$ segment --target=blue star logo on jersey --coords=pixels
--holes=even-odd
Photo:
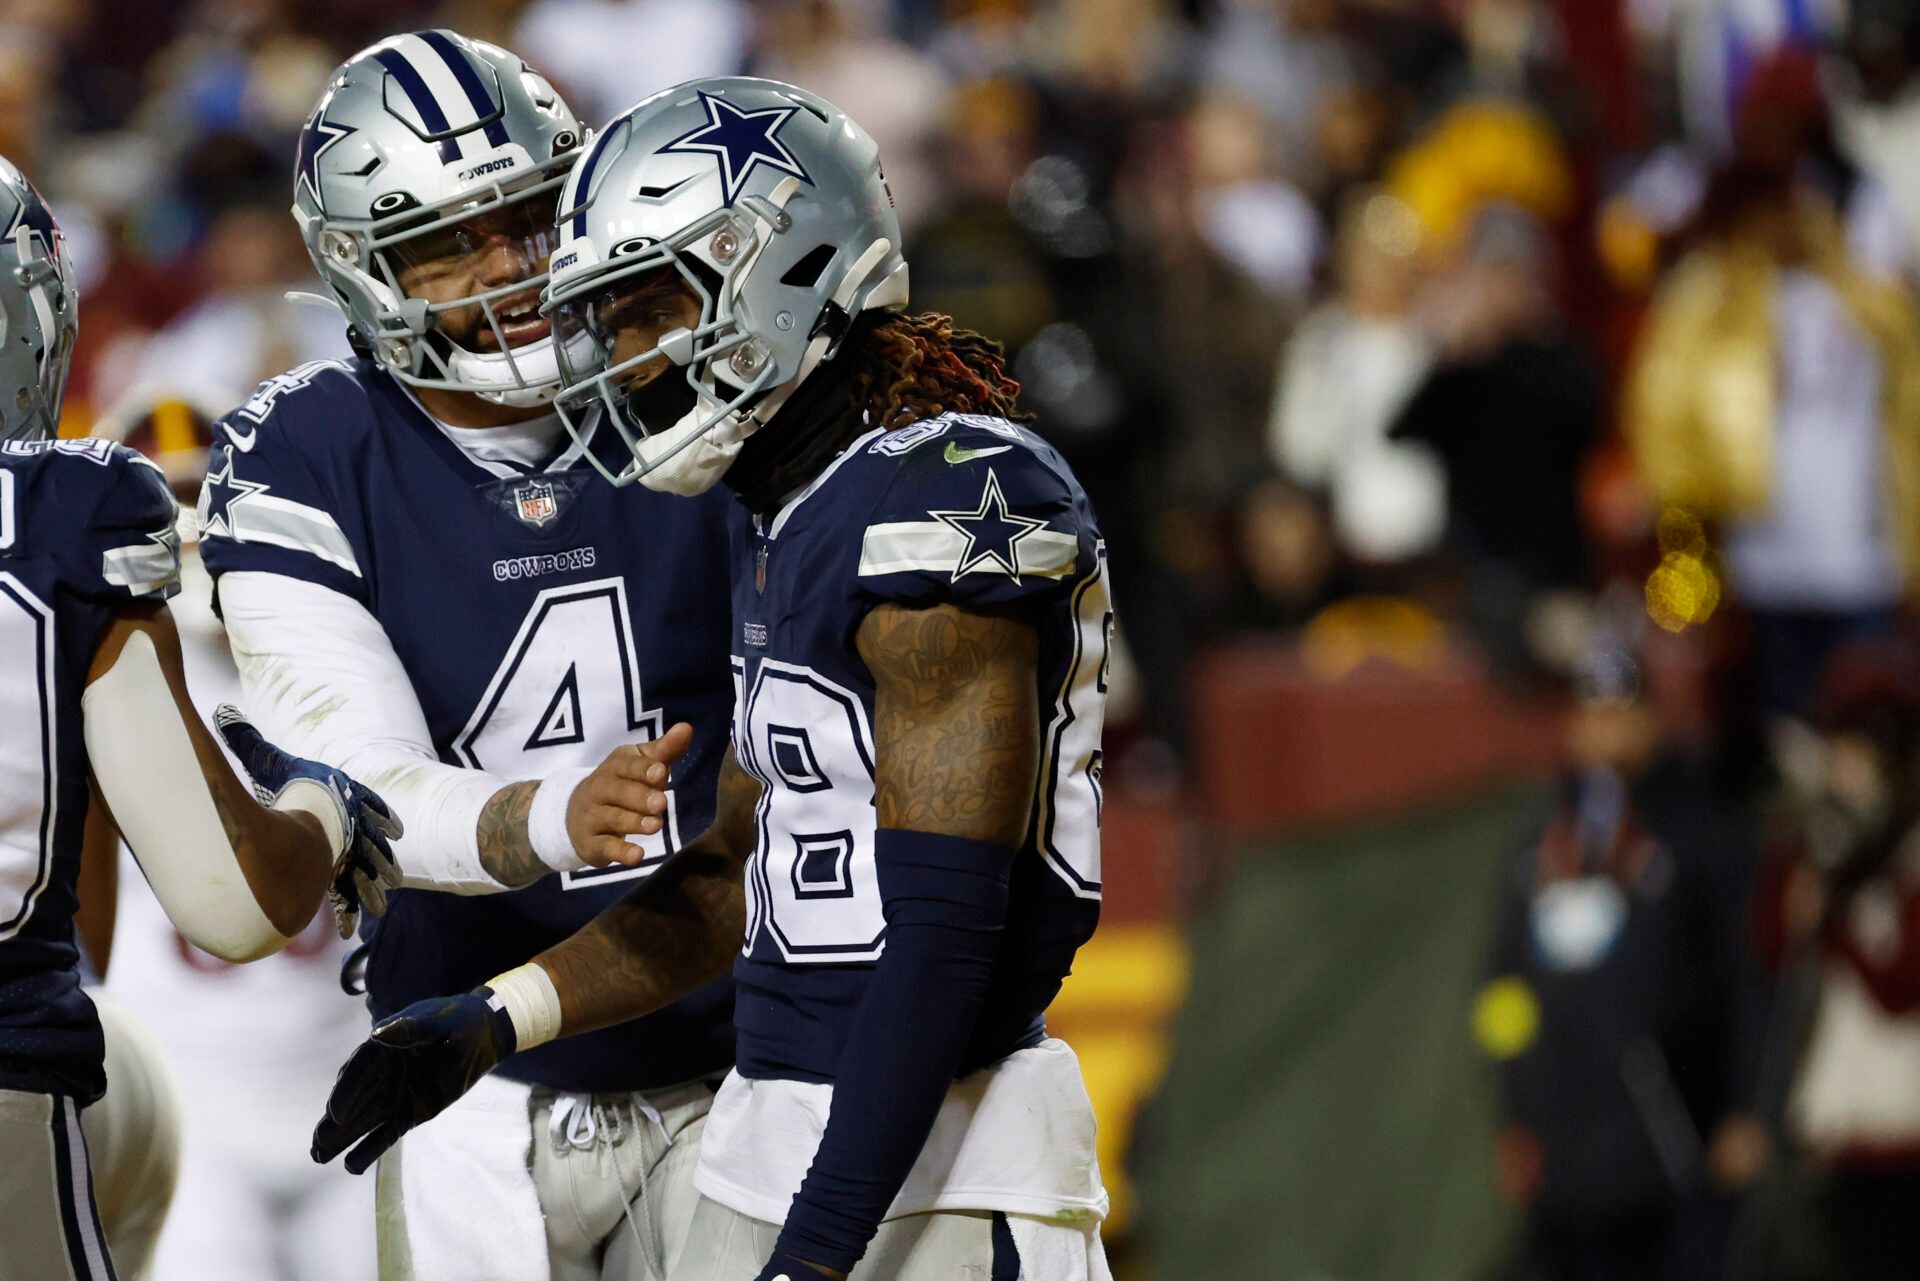
[[[1019,583],[1018,544],[1022,538],[1046,526],[1047,521],[1010,513],[996,474],[989,468],[985,487],[978,508],[973,511],[930,511],[929,515],[965,536],[967,542],[958,559],[950,581],[978,569],[995,566],[1010,576],[1015,583]]]
[[[202,521],[202,535],[222,534],[228,537],[237,537],[233,526],[231,510],[234,505],[270,487],[265,484],[246,481],[235,475],[233,454],[228,452],[219,471],[210,472],[206,477]]]
[[[781,127],[801,109],[797,107],[772,107],[747,112],[720,98],[701,92],[699,96],[708,116],[707,123],[659,148],[660,153],[708,154],[717,158],[723,181],[723,205],[731,206],[755,168],[762,165],[798,178],[810,184],[812,180],[799,161],[778,137]]]
[[[325,209],[318,187],[317,166],[320,158],[334,145],[357,130],[354,126],[336,124],[325,119],[325,109],[323,106],[302,131],[298,143],[296,167],[296,185],[305,187],[318,207]]]

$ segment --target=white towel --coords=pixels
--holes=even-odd
[[[1089,1217],[1078,1221],[1041,1219],[1010,1213],[1006,1218],[1019,1261],[1019,1276],[1037,1281],[1112,1281],[1097,1223]]]
[[[405,1135],[400,1144],[401,1191],[414,1281],[551,1281],[544,1217],[531,1171],[530,1085],[488,1075],[441,1115]]]

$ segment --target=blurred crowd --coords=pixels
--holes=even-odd
[[[837,102],[878,136],[908,236],[914,300],[1002,341],[1041,429],[1066,452],[1102,515],[1123,612],[1131,706],[1108,754],[1117,779],[1178,780],[1191,758],[1187,709],[1195,656],[1215,645],[1337,627],[1363,648],[1414,617],[1448,630],[1515,691],[1572,702],[1561,785],[1516,857],[1479,1027],[1502,1069],[1509,1114],[1498,1176],[1528,1223],[1518,1274],[1543,1277],[1912,1276],[1920,1150],[1920,667],[1906,611],[1920,547],[1920,6],[1901,0],[123,0],[0,0],[0,144],[58,208],[81,276],[85,320],[65,430],[187,440],[264,378],[308,357],[346,354],[338,314],[293,297],[312,277],[287,212],[293,138],[341,57],[382,34],[441,25],[512,47],[595,120],[691,75],[750,72],[797,81]]]

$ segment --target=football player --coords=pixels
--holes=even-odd
[[[0,321],[0,635],[0,945],[0,1200],[8,1214],[0,1276],[8,1281],[112,1277],[94,1202],[79,1114],[105,1090],[101,1024],[82,988],[74,925],[81,844],[90,812],[115,823],[179,931],[204,950],[236,963],[272,954],[301,932],[324,897],[333,896],[338,920],[352,921],[361,895],[377,910],[383,885],[398,883],[386,841],[396,830],[378,798],[337,770],[281,754],[230,708],[221,709],[220,731],[269,804],[256,804],[187,700],[176,631],[164,601],[177,589],[176,505],[159,470],[130,450],[101,440],[52,440],[77,324],[78,295],[62,238],[48,208],[16,169],[0,160]]]
[[[589,426],[573,441],[548,402],[557,387],[556,352],[538,305],[554,234],[557,195],[587,133],[551,86],[513,54],[447,31],[384,39],[340,66],[304,130],[294,180],[294,212],[316,268],[345,317],[357,358],[291,369],[221,420],[199,511],[204,552],[249,704],[270,731],[378,782],[407,824],[400,850],[408,884],[366,943],[368,1004],[382,1018],[431,993],[464,989],[520,964],[587,923],[710,823],[731,695],[725,593],[698,589],[726,579],[726,501],[612,491],[593,472],[625,454],[618,433]],[[543,1280],[655,1274],[690,1212],[695,1144],[717,1080],[732,1065],[731,984],[722,978],[650,1018],[520,1054],[441,1122],[408,1135],[377,1180],[382,1276]],[[671,791],[646,788],[667,769],[632,744],[654,740],[687,747]]]
[[[340,967],[352,945],[319,919],[269,961],[239,968],[201,951],[182,938],[138,876],[120,876],[117,920],[111,922],[111,968],[93,951],[109,996],[138,1012],[174,1069],[181,1105],[175,1127],[184,1131],[177,1190],[152,1256],[152,1281],[373,1281],[375,1267],[372,1184],[306,1160],[305,1136],[314,1104],[326,1097],[337,1060],[365,1035],[365,1008],[339,986]],[[180,636],[184,671],[197,709],[209,719],[218,703],[243,701],[223,627],[213,612],[211,582],[201,561],[197,524],[190,511],[180,521],[180,592],[168,603]],[[94,430],[141,451],[161,468],[176,495],[191,502],[204,477],[213,424],[177,401],[163,401],[150,413],[111,415]],[[117,1037],[111,1007],[102,1006],[113,1090],[83,1116],[95,1164],[96,1196],[123,1281],[140,1238],[126,1227],[140,1218],[113,1205],[102,1171],[107,1159],[93,1126],[111,1111],[125,1081],[114,1058],[116,1045],[138,1044],[132,1037]],[[215,369],[197,369],[203,396],[224,407],[249,393],[254,375],[236,388]],[[265,344],[278,337],[270,332],[253,336]]]
[[[1057,453],[1023,423],[996,346],[936,315],[909,315],[899,228],[871,138],[830,104],[803,90],[764,80],[717,78],[653,96],[609,125],[571,174],[547,299],[568,387],[555,402],[576,432],[612,423],[630,446],[614,480],[696,495],[723,479],[738,499],[732,535],[735,706],[716,822],[648,881],[573,937],[470,994],[419,1003],[381,1024],[346,1066],[315,1137],[317,1157],[352,1151],[354,1165],[475,1082],[504,1055],[644,1013],[729,967],[737,979],[738,1062],[709,1115],[696,1181],[702,1195],[671,1281],[1009,1277],[1077,1281],[1108,1276],[1097,1230],[1107,1204],[1094,1155],[1094,1119],[1073,1053],[1047,1034],[1044,1014],[1098,913],[1100,741],[1110,620],[1103,544],[1084,494]]]

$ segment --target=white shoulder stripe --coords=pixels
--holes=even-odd
[[[351,545],[333,517],[324,510],[257,491],[234,501],[229,508],[228,520],[234,541],[270,545],[307,553],[358,576],[363,577]]]
[[[911,572],[936,572],[958,577],[962,559],[969,550],[969,538],[958,529],[941,521],[908,521],[873,524],[865,531],[858,573],[862,577]],[[1012,548],[1018,564],[1017,575],[995,559],[977,558],[964,572],[1020,576],[1061,577],[1073,571],[1078,559],[1079,543],[1075,534],[1041,528],[1018,538]]]
[[[108,549],[103,552],[102,577],[109,584],[127,589],[132,595],[145,595],[161,590],[177,580],[179,573],[179,554],[176,546],[168,542],[150,542]]]

